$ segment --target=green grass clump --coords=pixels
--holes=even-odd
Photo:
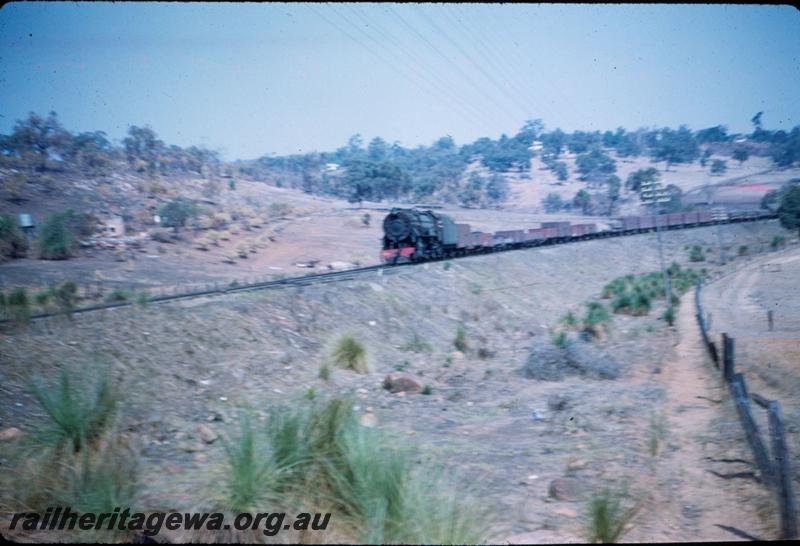
[[[466,333],[463,327],[459,326],[457,330],[456,335],[453,342],[454,346],[458,351],[462,352],[466,352],[469,347],[466,338]]]
[[[61,370],[59,384],[46,386],[40,382],[31,383],[31,391],[51,421],[45,432],[45,436],[55,447],[68,446],[75,452],[81,451],[98,438],[111,423],[117,411],[119,403],[119,396],[111,381],[105,368],[94,368],[97,378],[91,381],[85,374],[73,374],[65,369]]]
[[[266,455],[264,446],[258,442],[257,436],[249,417],[245,416],[240,424],[239,434],[223,441],[227,459],[226,507],[237,513],[254,511],[265,498],[274,479],[275,473],[271,459]]]
[[[353,336],[347,333],[339,339],[334,350],[333,356],[336,363],[345,368],[363,374],[370,372],[366,360],[366,348]]]
[[[551,341],[554,346],[562,349],[566,348],[569,344],[569,340],[566,333],[562,331],[552,336]]]
[[[785,237],[781,235],[775,235],[772,240],[770,244],[770,246],[773,250],[783,246],[785,243]]]
[[[570,309],[560,321],[563,326],[570,329],[577,327],[578,323],[577,319],[572,311]]]
[[[626,531],[625,527],[636,514],[636,509],[623,509],[622,504],[622,493],[612,493],[607,489],[592,498],[589,505],[589,513],[590,525],[588,543],[616,543]]]
[[[421,394],[425,395],[429,395],[432,394],[432,387],[426,383],[421,390]]]
[[[359,425],[351,399],[333,398],[328,400],[304,400],[301,404],[271,408],[265,428],[256,430],[247,420],[229,452],[227,502],[232,508],[253,510],[259,502],[280,502],[289,507],[303,506],[306,511],[331,512],[338,530],[353,541],[363,543],[474,543],[482,541],[485,532],[473,503],[462,494],[458,494],[442,479],[431,475],[431,468],[419,466],[418,456],[410,446],[399,447],[378,429]]]
[[[583,323],[585,328],[591,328],[609,321],[611,317],[604,305],[598,302],[590,302],[586,304],[587,308]]]
[[[738,255],[741,256],[746,256],[749,254],[749,250],[747,245],[740,245],[738,249]]]

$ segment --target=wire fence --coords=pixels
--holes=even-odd
[[[768,400],[755,393],[749,393],[745,377],[736,371],[735,360],[735,339],[723,332],[721,342],[721,351],[710,337],[708,322],[702,308],[701,299],[702,284],[698,283],[695,288],[695,298],[696,316],[703,342],[716,369],[721,370],[722,377],[728,386],[736,408],[738,416],[759,471],[761,482],[775,493],[780,515],[781,539],[793,539],[798,537],[797,520],[797,509],[788,450],[785,437],[785,426],[780,403],[774,400]],[[769,427],[768,435],[769,443],[765,441],[753,416],[751,399],[758,405],[767,410]]]

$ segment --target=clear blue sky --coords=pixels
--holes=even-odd
[[[0,11],[0,132],[6,133],[29,112],[57,111],[63,124],[72,131],[104,130],[113,139],[122,139],[129,125],[150,125],[165,142],[181,145],[201,144],[221,151],[226,159],[253,158],[266,154],[332,150],[344,144],[351,134],[361,133],[366,142],[375,135],[413,147],[450,133],[459,145],[483,136],[513,135],[528,118],[542,118],[548,128],[595,130],[688,124],[694,129],[725,123],[734,132],[750,131],[750,117],[762,109],[765,127],[787,129],[800,124],[800,12],[788,6],[661,5],[371,4],[307,4],[83,3],[7,3]]]

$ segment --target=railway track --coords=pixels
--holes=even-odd
[[[510,244],[500,248],[482,249],[453,256],[417,263],[383,264],[340,271],[334,271],[323,273],[258,282],[241,285],[153,297],[147,300],[147,304],[158,304],[198,298],[295,286],[306,286],[354,279],[364,274],[426,263],[445,261],[458,258],[565,244],[589,240],[638,235],[654,231],[654,229],[629,231],[602,231],[578,237],[555,238]],[[665,231],[691,229],[722,224],[765,221],[777,218],[775,214],[766,214],[756,218],[745,218],[731,219],[690,226],[676,226],[661,228]],[[74,309],[71,314],[78,314],[137,305],[132,301],[102,303]],[[57,316],[64,313],[41,313],[29,317],[34,320]],[[0,323],[9,322],[9,319],[1,319]]]

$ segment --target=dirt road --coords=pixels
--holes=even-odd
[[[629,540],[654,541],[720,541],[745,539],[720,526],[732,527],[760,537],[769,538],[758,516],[756,506],[742,502],[743,498],[759,496],[758,485],[749,480],[726,480],[712,473],[746,472],[748,464],[742,462],[731,464],[717,462],[723,460],[749,460],[748,455],[737,442],[741,433],[736,427],[734,410],[718,374],[703,349],[691,302],[691,295],[686,295],[681,305],[676,324],[681,335],[673,359],[663,365],[659,378],[667,390],[667,403],[660,409],[663,413],[650,422],[649,436],[658,435],[658,418],[663,419],[664,441],[650,444],[659,459],[654,460],[652,476],[647,481],[651,495],[646,504],[643,525],[625,538]]]

